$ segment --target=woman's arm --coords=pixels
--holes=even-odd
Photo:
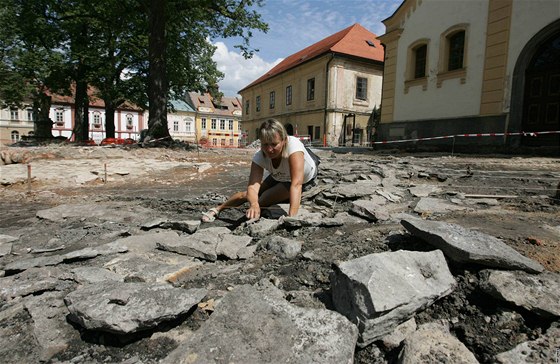
[[[260,218],[259,192],[262,180],[263,174],[263,168],[256,164],[257,163],[252,162],[248,185],[247,190],[247,201],[249,202],[250,206],[246,212],[246,217],[249,219]]]
[[[289,163],[291,179],[291,182],[289,194],[289,200],[290,204],[288,216],[295,216],[298,212],[301,202],[302,187],[304,178],[304,152],[294,152],[289,157]]]

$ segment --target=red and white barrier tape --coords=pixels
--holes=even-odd
[[[429,140],[433,140],[446,139],[458,137],[488,137],[511,136],[524,136],[537,137],[544,134],[560,134],[560,131],[540,131],[538,132],[517,132],[495,133],[487,133],[465,134],[459,134],[443,136],[431,137],[397,140],[386,140],[374,142],[371,142],[371,144],[383,144],[398,143],[420,141]]]

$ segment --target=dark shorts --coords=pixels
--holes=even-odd
[[[263,182],[262,184],[267,186],[268,188],[267,189],[272,187],[278,184],[281,184],[289,191],[291,184],[291,182],[283,182],[275,180],[272,176],[273,175],[269,175]],[[316,177],[314,177],[314,178],[307,182],[302,185],[302,192],[308,191],[309,190],[313,187],[317,185]]]

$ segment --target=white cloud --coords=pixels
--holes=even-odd
[[[217,63],[219,70],[225,74],[224,79],[219,82],[220,90],[225,96],[235,96],[239,90],[243,88],[264,74],[284,59],[280,58],[272,62],[266,62],[256,54],[251,59],[246,59],[239,53],[228,49],[227,45],[222,42],[216,42],[215,45],[217,48],[212,59]]]

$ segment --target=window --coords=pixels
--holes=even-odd
[[[220,121],[220,130],[225,130],[225,121],[226,120],[222,119]]]
[[[12,108],[11,110],[10,108],[10,119],[13,120],[19,120],[19,110],[17,109]]]
[[[186,120],[185,123],[185,129],[187,133],[193,132],[192,131],[192,120]]]
[[[426,69],[427,45],[423,44],[413,49],[414,63],[414,79],[422,78],[426,76]]]
[[[33,121],[33,110],[31,109],[27,109],[27,121]]]
[[[249,115],[250,105],[250,104],[249,100],[246,100],[245,105],[245,114],[248,115]]]
[[[241,122],[238,121],[238,130],[241,131],[242,130],[242,126]]]
[[[207,119],[205,118],[201,118],[201,128],[202,130],[206,130],[207,126]]]
[[[315,129],[315,134],[314,139],[316,140],[320,140],[321,136],[321,134],[320,130],[321,130],[320,126],[316,126]]]
[[[291,85],[286,87],[286,105],[291,105],[292,103],[292,87]]]
[[[93,115],[93,127],[96,128],[101,128],[101,116],[99,112],[94,112]]]
[[[261,104],[261,98],[260,96],[256,96],[256,112],[260,112]]]
[[[307,101],[309,101],[314,100],[315,86],[315,78],[312,78],[307,80]]]
[[[12,131],[11,134],[11,141],[14,142],[18,142],[20,139],[20,135],[18,131]]]
[[[229,130],[233,130],[234,128],[234,121],[232,120],[228,120],[228,122]]]
[[[173,123],[173,130],[174,132],[178,132],[179,130],[179,122],[175,120]]]
[[[448,57],[448,65],[447,70],[450,71],[464,68],[463,67],[464,50],[465,40],[465,31],[459,31],[447,37],[448,41],[449,50]]]
[[[356,86],[356,99],[363,100],[367,100],[367,78],[361,77],[357,77]]]
[[[211,119],[211,130],[216,130],[217,128],[217,119]]]
[[[276,108],[275,107],[275,91],[271,91],[270,94],[269,108],[272,109]]]
[[[129,129],[133,129],[134,127],[134,118],[132,114],[127,114],[126,117],[126,128]]]
[[[217,138],[212,138],[212,144],[213,146],[217,146]]]
[[[220,138],[220,145],[221,147],[225,147],[226,143],[226,141],[223,137],[221,140]]]
[[[231,138],[229,140],[229,146],[232,147],[234,146],[234,140],[235,139]]]
[[[55,122],[57,126],[64,126],[64,110],[62,109],[57,109],[55,113]]]

